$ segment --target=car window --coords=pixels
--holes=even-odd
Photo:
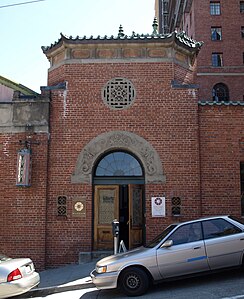
[[[180,226],[177,230],[170,235],[168,239],[173,241],[173,245],[177,245],[202,240],[202,233],[201,226],[200,222],[195,222],[197,223],[193,223]]]
[[[157,245],[172,231],[177,225],[171,225],[169,226],[159,235],[150,242],[146,247],[148,248],[152,248]]]
[[[203,225],[204,239],[208,239],[212,238],[221,237],[238,233],[242,232],[242,230],[234,225],[223,219],[219,218],[220,219],[215,219],[203,221]]]

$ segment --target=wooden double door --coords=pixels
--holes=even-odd
[[[116,218],[119,222],[120,231],[119,236],[119,241],[123,240],[127,249],[131,249],[142,245],[143,241],[143,225],[144,221],[143,216],[143,207],[144,185],[95,185],[94,206],[94,242],[93,246],[94,250],[113,250],[113,242],[114,240],[112,232],[112,221]]]

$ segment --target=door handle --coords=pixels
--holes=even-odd
[[[194,250],[202,248],[200,247],[202,246],[198,246],[193,248]]]

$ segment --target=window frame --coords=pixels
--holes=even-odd
[[[214,85],[212,89],[212,93],[213,101],[220,102],[228,102],[229,100],[229,89],[227,85],[221,82],[219,82]]]
[[[244,13],[244,1],[240,1],[240,13]]]
[[[211,29],[211,40],[214,41],[221,41],[222,39],[222,27],[220,26],[212,26]]]
[[[119,150],[115,151],[109,152],[102,156],[98,162],[95,168],[94,175],[96,178],[111,177],[115,178],[118,177],[118,178],[123,177],[143,177],[144,175],[144,171],[142,166],[139,160],[132,154],[128,152],[122,150]],[[128,166],[127,168],[125,167]]]
[[[219,1],[210,1],[210,15],[213,16],[221,15],[221,6]]]
[[[213,52],[212,55],[212,67],[223,67],[223,53],[221,52]]]

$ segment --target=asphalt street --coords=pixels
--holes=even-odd
[[[244,270],[232,270],[225,272],[219,272],[219,273],[201,277],[196,277],[177,281],[165,282],[151,287],[147,293],[139,298],[143,299],[187,299],[191,298],[196,299],[244,299]],[[15,297],[15,299],[39,298],[54,299],[123,299],[128,297],[124,295],[118,290],[97,290],[91,282],[89,276],[68,283],[54,287],[44,288],[26,294],[21,296]]]

